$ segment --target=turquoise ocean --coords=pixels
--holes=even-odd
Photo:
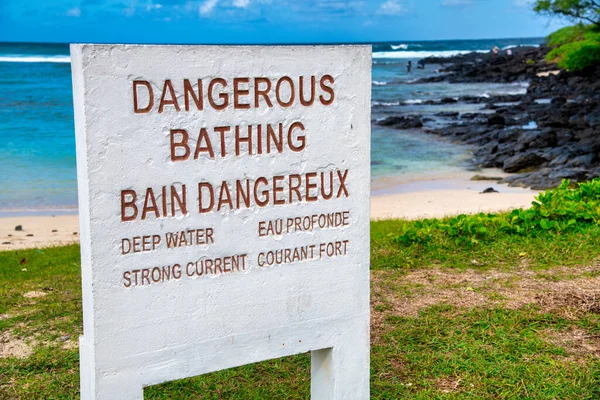
[[[0,215],[11,215],[76,213],[77,209],[77,190],[74,128],[69,50],[67,44],[16,44],[0,43]],[[455,104],[444,106],[423,106],[422,101],[467,95],[484,96],[525,93],[527,82],[508,84],[451,84],[444,83],[414,84],[415,79],[434,74],[439,66],[429,65],[424,71],[413,68],[411,73],[406,72],[406,63],[410,58],[416,67],[416,60],[430,56],[447,56],[474,51],[486,52],[494,46],[505,48],[524,45],[540,45],[542,38],[514,39],[373,43],[372,104],[372,121],[392,115],[414,111],[421,113],[428,107],[430,112],[445,111],[475,111],[480,105]],[[464,169],[468,166],[469,148],[446,142],[417,130],[401,131],[372,125],[372,176],[375,186],[381,182],[396,182]]]

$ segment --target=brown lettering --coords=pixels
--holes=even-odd
[[[240,102],[240,96],[246,96],[250,93],[249,89],[241,89],[239,84],[249,84],[249,78],[234,78],[233,83],[234,107],[236,109],[250,109],[250,103],[244,103]]]
[[[190,112],[190,96],[193,100],[198,110],[203,111],[203,101],[202,84],[202,80],[200,79],[197,80],[197,92],[198,90],[197,96],[192,85],[188,79],[184,79],[184,94],[185,110]]]
[[[133,93],[134,113],[139,114],[146,113],[150,112],[154,104],[154,99],[153,90],[151,85],[148,81],[142,80],[133,81]],[[138,86],[145,86],[148,90],[148,96],[149,98],[147,106],[143,108],[139,106],[138,90]]]
[[[320,80],[320,86],[323,91],[329,94],[329,98],[325,98],[322,94],[319,98],[322,104],[327,106],[332,104],[335,98],[335,94],[333,89],[331,86],[327,86],[325,82],[329,82],[331,84],[335,83],[334,78],[330,75],[324,75]]]
[[[306,135],[297,135],[296,140],[301,144],[293,144],[293,132],[296,128],[304,132],[305,128],[301,122],[295,122],[291,124],[291,125],[288,131],[288,144],[291,150],[295,152],[299,152],[305,149],[306,145]]]
[[[274,107],[269,97],[269,93],[271,89],[272,85],[271,81],[268,78],[260,77],[254,79],[254,100],[255,108],[259,108],[260,106],[259,98],[262,97],[269,108]],[[260,90],[260,84],[262,83],[266,84],[265,89]]]
[[[212,211],[214,204],[214,190],[211,184],[206,182],[202,182],[198,184],[198,193],[199,209],[199,213],[206,213]],[[207,206],[203,206],[203,200],[202,191],[205,187],[208,191],[210,201]]]
[[[290,77],[284,76],[277,81],[276,88],[276,98],[279,105],[285,108],[290,107],[294,102],[295,98],[295,94],[293,81]],[[287,102],[284,102],[281,97],[281,86],[283,82],[287,82],[289,86],[290,90],[290,97]]]
[[[162,113],[166,105],[173,105],[177,111],[180,111],[180,108],[178,104],[176,95],[170,79],[167,79],[164,84],[162,93],[159,105],[158,113]],[[166,99],[167,92],[169,93],[170,99]]]
[[[299,79],[299,83],[300,103],[304,106],[312,106],[315,100],[316,81],[316,77],[315,76],[311,76],[310,78],[311,82],[310,89],[310,99],[305,101],[304,96],[304,77],[300,75]]]
[[[178,161],[184,161],[188,159],[190,155],[190,149],[188,145],[189,136],[186,130],[180,129],[170,129],[170,147],[171,161],[175,162]],[[177,148],[183,148],[184,150],[183,155],[177,155]],[[180,135],[182,139],[178,142],[176,142],[176,135]]]
[[[121,190],[121,219],[123,222],[128,221],[132,221],[136,219],[138,214],[138,209],[135,203],[137,198],[136,192],[133,190]],[[127,210],[128,208],[134,211],[131,215],[127,215]],[[126,200],[127,196],[131,198],[130,200]]]
[[[318,200],[318,196],[316,195],[311,195],[311,190],[316,189],[318,185],[315,183],[311,183],[311,179],[313,179],[317,177],[317,173],[315,172],[310,172],[305,175],[306,183],[306,192],[305,196],[307,202],[313,202]]]
[[[210,104],[213,109],[218,110],[222,110],[228,107],[229,103],[229,96],[224,92],[219,93],[218,98],[222,100],[221,104],[216,103],[213,96],[214,88],[217,84],[225,88],[227,87],[227,83],[224,79],[220,78],[215,78],[209,83],[208,92],[208,99]]]

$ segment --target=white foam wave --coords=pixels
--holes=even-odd
[[[5,56],[0,56],[0,62],[11,62],[34,63],[70,63],[70,56],[45,56],[13,55],[7,55]]]
[[[372,105],[375,106],[399,106],[400,104],[400,102],[384,102],[372,101]]]
[[[404,44],[399,44],[401,45],[391,45],[391,48],[394,50],[404,49],[404,50],[408,49],[408,45]]]
[[[439,57],[447,58],[459,55],[466,54],[474,52],[481,53],[489,53],[489,50],[451,50],[447,51],[404,51],[382,52],[373,52],[373,58],[380,59],[403,59],[416,58]]]
[[[527,94],[527,89],[523,88],[525,89],[514,90],[516,91],[510,91],[506,93],[509,95],[523,95]]]
[[[408,105],[415,104],[422,104],[423,102],[423,100],[419,99],[409,99],[404,101],[404,104]]]
[[[540,45],[538,44],[524,44],[520,45],[511,45],[503,47],[502,50],[506,50],[515,48],[524,47],[540,47]]]
[[[375,86],[383,86],[388,84],[388,82],[383,81],[379,81],[373,80],[372,83]]]

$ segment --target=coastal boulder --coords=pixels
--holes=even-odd
[[[588,114],[584,117],[584,121],[591,127],[595,128],[596,127],[600,127],[600,109],[598,109],[593,113]]]
[[[548,129],[541,131],[532,131],[522,134],[517,143],[525,148],[542,148],[554,146],[556,145],[557,141],[556,133],[552,129]]]
[[[498,137],[498,141],[499,143],[503,143],[512,142],[518,140],[521,134],[521,131],[512,129],[514,130],[504,130],[499,133]]]
[[[451,104],[456,103],[459,101],[454,98],[448,97],[444,97],[446,98],[442,98],[441,101],[442,104]]]
[[[592,165],[597,158],[595,154],[591,153],[590,153],[588,154],[587,154],[575,157],[569,160],[564,164],[567,164],[572,167],[586,167],[586,168]]]
[[[459,116],[459,112],[455,111],[443,111],[436,114],[434,115],[441,117],[451,118],[455,119]]]
[[[540,166],[545,160],[539,155],[535,153],[518,153],[513,156],[505,160],[503,164],[503,171],[511,173],[518,172],[524,169],[528,168],[532,168]]]
[[[377,122],[378,125],[383,126],[388,126],[392,127],[396,129],[402,129],[421,128],[423,125],[419,117],[417,116],[391,116]]]
[[[493,126],[493,125],[502,126],[506,124],[506,122],[505,118],[501,115],[497,114],[492,114],[494,115],[489,116],[487,122],[488,125]]]

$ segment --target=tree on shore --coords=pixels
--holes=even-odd
[[[535,0],[533,7],[533,10],[537,13],[550,16],[561,16],[579,22],[584,22],[591,23],[600,29],[600,0]]]
[[[559,67],[563,68],[569,71],[581,71],[600,64],[600,0],[534,0],[533,9],[536,13],[552,17],[559,16],[574,21],[576,25],[563,28],[551,34],[548,38],[547,45],[553,49],[546,56],[547,61],[557,63]]]

